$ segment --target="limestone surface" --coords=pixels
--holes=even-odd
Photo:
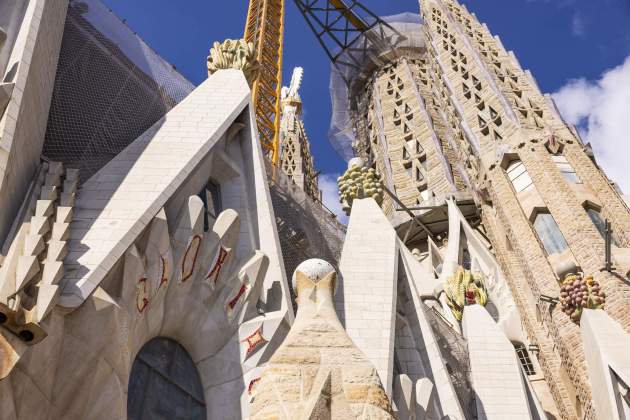
[[[333,293],[337,276],[332,266],[327,267],[320,261],[309,260],[296,269],[295,275],[298,297],[298,310],[296,320],[283,343],[270,359],[255,390],[252,406],[252,419],[394,419],[389,399],[381,383],[375,368],[349,338],[336,315],[333,303]],[[321,267],[326,267],[328,272],[324,276]]]

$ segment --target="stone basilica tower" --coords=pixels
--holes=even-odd
[[[630,287],[627,280],[630,268],[630,212],[618,190],[597,164],[589,146],[582,142],[576,130],[564,122],[549,95],[542,94],[533,77],[474,14],[454,0],[420,0],[423,25],[411,25],[403,15],[384,19],[405,38],[391,51],[380,56],[381,62],[349,80],[350,122],[354,135],[352,151],[381,172],[385,189],[392,193],[384,195],[383,209],[407,247],[441,279],[443,254],[455,233],[459,239],[456,258],[458,265],[474,270],[475,260],[470,254],[471,237],[452,231],[445,217],[444,203],[452,198],[476,236],[495,257],[520,317],[519,334],[506,333],[522,361],[531,359],[534,366],[527,374],[546,410],[564,418],[596,418],[579,324],[580,310],[572,312],[560,287],[568,274],[594,275],[608,314],[626,330],[630,329]],[[607,236],[611,255],[606,259]]]
[[[302,116],[302,102],[299,93],[303,75],[303,68],[297,67],[293,72],[290,87],[283,87],[281,94],[281,102],[282,114],[280,122],[280,166],[283,172],[315,201],[321,201],[321,193],[318,188],[317,174],[314,165],[314,160],[310,150],[310,145]]]
[[[564,123],[550,98],[540,92],[533,78],[474,15],[453,0],[420,0],[421,13],[378,18],[355,0],[294,0],[324,48],[323,35],[339,35],[340,25],[351,33],[333,52],[333,145],[349,157],[349,169],[339,180],[343,207],[349,214],[348,228],[342,228],[322,206],[301,112],[299,69],[287,88],[252,81],[258,73],[278,74],[283,32],[269,21],[283,22],[284,0],[251,0],[248,28],[262,22],[259,38],[214,42],[207,59],[209,78],[195,88],[99,0],[16,0],[0,3],[0,393],[0,419],[267,419],[271,418],[424,420],[585,419],[630,419],[630,211],[575,130]]]

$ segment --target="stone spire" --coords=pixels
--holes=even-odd
[[[321,195],[318,185],[318,173],[315,169],[313,156],[310,149],[310,145],[302,115],[302,102],[299,92],[303,77],[303,71],[302,67],[296,67],[293,72],[290,85],[282,88],[281,95],[282,100],[281,104],[282,112],[280,127],[280,153],[280,168],[287,175],[309,196],[316,201],[321,201]]]
[[[375,368],[349,338],[338,318],[334,308],[333,297],[337,276],[334,267],[324,260],[312,259],[304,262],[297,267],[293,277],[293,286],[298,295],[298,310],[296,319],[284,342],[271,358],[256,388],[252,405],[252,419],[282,418],[303,419],[394,419],[392,408]]]

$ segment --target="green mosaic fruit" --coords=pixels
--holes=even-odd
[[[462,321],[464,305],[479,304],[483,306],[487,305],[488,297],[483,276],[477,273],[474,274],[460,266],[453,275],[450,276],[444,283],[443,288],[446,295],[446,302],[455,317],[458,321]]]

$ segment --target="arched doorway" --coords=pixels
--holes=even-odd
[[[195,364],[185,349],[177,342],[167,338],[159,337],[151,340],[142,347],[133,364],[129,380],[127,410],[129,420],[206,420],[206,409],[202,385]]]

